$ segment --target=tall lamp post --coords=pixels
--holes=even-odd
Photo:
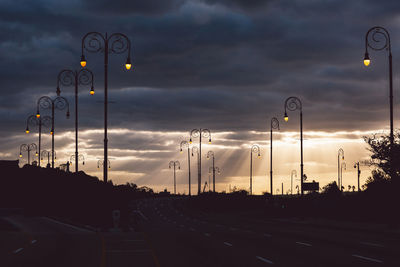
[[[202,137],[205,138],[209,138],[209,142],[211,145],[211,133],[209,129],[203,129],[199,128],[201,129],[193,129],[190,133],[190,145],[192,142],[192,138],[196,138],[199,137],[199,163],[198,182],[198,195],[200,195],[201,191],[201,153]]]
[[[70,115],[69,110],[69,103],[65,97],[59,96],[53,99],[47,96],[43,96],[38,99],[37,106],[37,112],[36,117],[39,118],[41,117],[40,112],[41,109],[51,109],[52,115],[51,114],[52,127],[51,132],[50,132],[52,136],[52,168],[54,168],[54,141],[55,131],[54,122],[55,118],[54,114],[56,109],[58,110],[62,110],[67,109],[66,115],[67,119],[68,119]]]
[[[338,151],[338,163],[337,161],[338,165],[338,186],[340,190],[341,182],[341,166],[340,162],[344,160],[344,151],[341,147]]]
[[[297,177],[297,173],[296,170],[292,170],[291,173],[291,194],[293,194],[293,176]]]
[[[273,117],[271,120],[270,137],[270,186],[271,196],[273,193],[273,170],[272,166],[273,150],[273,129],[281,130],[279,128],[279,121],[277,118]]]
[[[47,157],[48,161],[47,166],[50,166],[50,155],[51,157],[53,153],[52,152],[52,151],[50,151],[44,150],[41,152],[41,156],[40,160],[43,161],[43,157]],[[54,159],[56,162],[57,157],[56,156],[56,151],[53,151],[54,152]]]
[[[220,174],[220,170],[219,167],[213,165],[213,167],[209,167],[209,174],[212,174],[213,176],[213,192],[215,192],[215,173],[218,172],[216,173]],[[209,182],[210,184],[210,181]],[[211,189],[210,190],[211,192]]]
[[[215,164],[215,156],[213,151],[208,151],[207,154],[207,159],[210,159],[212,156],[212,167],[213,173],[212,171],[213,177],[213,192],[215,192],[215,169],[216,171]]]
[[[368,52],[368,48],[377,51],[383,50],[387,50],[389,54],[388,56],[389,62],[389,87],[390,109],[390,143],[392,147],[394,141],[393,130],[393,78],[392,61],[391,44],[389,32],[385,28],[378,26],[376,26],[369,29],[366,34],[365,39],[365,48],[364,65],[369,66],[371,61]],[[384,40],[381,40],[380,36],[384,38]]]
[[[358,169],[357,170],[357,175],[358,187],[358,191],[360,191],[360,173],[361,175],[360,166],[360,162],[356,162],[354,165],[354,168]]]
[[[252,164],[252,157],[253,153],[257,153],[259,158],[260,157],[261,157],[260,151],[260,147],[257,145],[253,145],[250,150],[250,195],[252,195],[252,173],[253,169]]]
[[[28,156],[28,165],[30,165],[30,153],[32,150],[36,150],[35,155],[38,156],[37,147],[38,146],[34,143],[30,143],[32,144],[23,144],[20,146],[20,150],[19,157],[22,158],[22,152],[27,152]]]
[[[340,168],[340,190],[343,191],[342,179],[342,175],[343,169],[346,170],[346,163],[344,162],[342,162]]]
[[[304,165],[303,164],[303,133],[302,112],[302,104],[300,99],[296,97],[293,96],[286,99],[284,108],[285,108],[284,120],[287,122],[289,118],[287,114],[287,110],[292,111],[299,110],[300,114],[300,145],[301,161],[300,165],[301,173],[301,179],[300,177],[301,182],[301,186],[300,191],[301,189],[301,195],[305,194],[304,193],[303,188],[303,178],[304,174],[303,169]]]
[[[92,95],[94,94],[93,79],[93,72],[87,69],[82,69],[78,71],[74,70],[65,69],[60,72],[57,77],[57,88],[56,92],[58,97],[61,94],[60,85],[65,86],[74,86],[75,102],[75,158],[74,156],[75,162],[75,172],[78,172],[78,162],[79,158],[78,147],[78,85],[87,85],[91,84],[91,88],[90,93]]]
[[[186,141],[181,141],[180,146],[180,153],[183,153],[183,149],[187,147],[188,159],[188,176],[189,196],[191,196],[191,178],[190,161],[190,144]]]
[[[49,127],[49,126],[51,122],[51,117],[47,116],[45,116],[37,118],[36,115],[30,115],[27,119],[26,131],[25,129],[26,134],[29,134],[30,132],[29,126],[35,127],[33,126],[38,126],[38,165],[40,168],[41,150],[41,132],[42,126]]]
[[[108,170],[107,166],[108,160],[108,138],[107,134],[108,120],[108,58],[109,54],[120,54],[124,53],[128,50],[128,54],[125,66],[127,70],[131,69],[132,65],[131,60],[131,43],[129,39],[125,34],[119,33],[114,33],[108,36],[107,32],[105,35],[98,32],[89,32],[83,36],[82,41],[82,53],[80,62],[83,69],[87,64],[87,62],[84,53],[85,51],[93,53],[104,53],[104,154],[103,177],[104,182],[107,182],[108,176]]]
[[[83,154],[78,154],[78,159],[76,159],[76,154],[72,155],[70,157],[70,161],[71,163],[70,163],[72,166],[72,161],[73,163],[74,159],[77,165],[79,161],[82,161],[82,165],[85,165],[85,159]]]
[[[170,170],[173,166],[174,174],[174,193],[176,196],[176,168],[180,169],[180,162],[178,161],[170,161],[169,164],[169,168]]]
[[[197,146],[193,146],[192,148],[192,152],[191,154],[193,158],[196,153],[197,155],[197,163],[198,177],[200,177],[200,155],[199,150]]]

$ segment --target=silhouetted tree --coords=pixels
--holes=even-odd
[[[333,181],[322,188],[322,192],[323,194],[334,195],[340,195],[341,193],[338,186],[337,185],[336,181]]]
[[[399,180],[400,172],[400,133],[396,132],[394,136],[394,142],[391,147],[390,142],[389,135],[379,135],[375,134],[369,137],[364,135],[364,140],[369,146],[368,150],[372,153],[371,158],[372,159],[371,164],[375,166],[382,171],[384,176],[389,179]]]

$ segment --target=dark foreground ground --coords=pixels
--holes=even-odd
[[[400,266],[400,231],[395,227],[389,227],[385,224],[337,221],[330,219],[285,218],[273,217],[256,211],[224,212],[209,211],[205,208],[198,210],[189,207],[186,199],[178,198],[159,198],[136,201],[131,210],[136,210],[139,218],[134,230],[123,232],[98,231],[62,223],[46,217],[11,215],[4,216],[0,221],[0,266],[190,266],[371,266]]]

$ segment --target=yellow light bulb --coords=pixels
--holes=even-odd
[[[53,131],[51,131],[50,134],[53,135]]]
[[[129,70],[131,69],[132,65],[130,64],[125,64],[126,69]]]
[[[364,64],[365,66],[369,66],[370,64],[370,59],[364,59]]]
[[[30,131],[27,129],[26,132],[28,135]]]
[[[80,63],[82,67],[85,67],[87,63],[86,61],[81,61]]]
[[[95,93],[93,89],[90,91],[90,95],[94,95],[94,93]]]
[[[289,120],[288,116],[285,116],[284,119],[286,122]]]
[[[19,157],[22,158],[22,154],[20,154]]]
[[[38,118],[40,118],[40,113],[37,113],[36,116]]]

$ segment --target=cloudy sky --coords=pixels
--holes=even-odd
[[[400,3],[396,1],[322,1],[288,0],[251,1],[239,0],[170,0],[127,1],[85,0],[57,1],[42,0],[1,0],[0,5],[0,122],[0,159],[17,159],[20,144],[37,142],[37,129],[32,127],[29,136],[24,133],[27,117],[35,113],[37,99],[44,95],[55,96],[57,74],[64,69],[80,69],[81,41],[86,32],[95,31],[105,33],[121,32],[129,37],[133,46],[132,58],[134,70],[128,71],[124,69],[126,54],[109,54],[109,134],[110,178],[116,183],[131,182],[152,187],[156,190],[173,189],[173,173],[167,168],[170,160],[180,160],[182,169],[177,175],[178,191],[187,193],[187,155],[178,153],[181,140],[188,140],[190,130],[197,128],[209,128],[214,143],[203,145],[203,154],[210,150],[214,151],[217,165],[222,171],[217,177],[217,190],[222,191],[234,186],[245,189],[249,187],[250,148],[252,144],[260,144],[262,157],[254,160],[254,192],[260,193],[269,189],[269,134],[271,117],[280,119],[280,131],[274,132],[274,190],[280,189],[283,182],[286,192],[290,187],[290,173],[294,168],[299,174],[299,112],[289,112],[289,122],[283,122],[285,98],[297,95],[303,102],[304,146],[305,172],[310,180],[317,180],[322,185],[337,179],[337,150],[344,148],[347,168],[343,176],[343,185],[356,185],[356,173],[352,164],[369,156],[362,138],[366,134],[387,132],[389,125],[388,54],[386,50],[375,52],[370,50],[371,64],[368,68],[362,65],[365,48],[365,35],[368,29],[378,25],[387,28],[391,34],[394,76],[395,129],[398,124],[398,83],[400,28]],[[82,86],[79,91],[80,151],[86,157],[86,165],[80,167],[88,173],[102,178],[101,169],[97,169],[97,160],[103,156],[103,90],[104,86],[103,53],[86,53],[87,67],[93,71],[96,94],[90,97],[88,86]],[[61,87],[62,95],[70,101],[72,118],[65,120],[65,112],[56,111],[56,149],[59,163],[65,163],[74,152],[74,100],[72,87]],[[203,155],[203,180],[207,180],[210,163]],[[44,129],[43,149],[50,149],[49,129]],[[362,166],[362,183],[372,170]],[[191,169],[194,180],[197,167],[193,156]],[[25,153],[21,164],[27,162]]]

